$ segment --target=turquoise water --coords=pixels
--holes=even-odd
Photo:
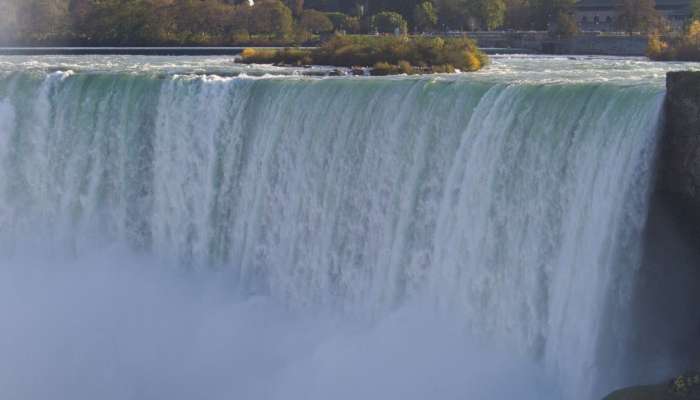
[[[634,59],[503,56],[482,72],[466,75],[377,78],[307,76],[308,70],[234,64],[230,58],[96,56],[92,57],[0,57],[0,304],[5,332],[0,343],[0,393],[9,398],[202,398],[473,398],[592,399],[626,382],[626,362],[627,312],[638,265],[667,70],[697,67],[692,64],[660,64]]]

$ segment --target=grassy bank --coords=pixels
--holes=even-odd
[[[458,70],[465,71],[478,71],[488,62],[488,57],[478,49],[473,41],[467,38],[437,38],[381,36],[334,36],[316,49],[308,49],[288,48],[280,50],[260,50],[246,49],[242,55],[241,62],[246,63],[272,64],[297,66],[310,65],[319,65],[343,67],[369,67],[373,75],[381,75],[454,72]]]

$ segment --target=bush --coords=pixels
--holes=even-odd
[[[378,76],[394,75],[399,74],[399,68],[386,62],[379,62],[375,63],[371,71],[371,75]]]

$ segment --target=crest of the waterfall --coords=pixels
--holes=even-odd
[[[467,337],[486,340],[557,375],[568,398],[586,399],[615,383],[600,379],[613,374],[625,332],[619,326],[636,269],[662,94],[658,88],[632,85],[500,83],[486,80],[374,79],[223,79],[188,75],[155,79],[145,74],[51,74],[13,73],[0,80],[0,178],[0,233],[4,251],[62,249],[73,258],[116,244],[164,263],[201,271],[222,270],[240,295],[269,297],[300,313],[320,309],[338,317],[379,323],[409,302],[427,305],[429,310],[457,322]]]

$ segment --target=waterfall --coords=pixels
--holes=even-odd
[[[26,253],[52,260],[79,260],[103,248],[106,254],[135,254],[176,270],[222,276],[228,289],[246,298],[269,298],[300,316],[322,311],[341,319],[380,323],[409,304],[420,303],[428,313],[451,316],[465,336],[481,338],[538,365],[561,384],[565,399],[592,399],[616,385],[624,353],[626,312],[639,262],[663,92],[655,87],[587,82],[542,84],[488,79],[239,77],[129,73],[15,72],[4,74],[0,85],[0,268],[15,269]]]

